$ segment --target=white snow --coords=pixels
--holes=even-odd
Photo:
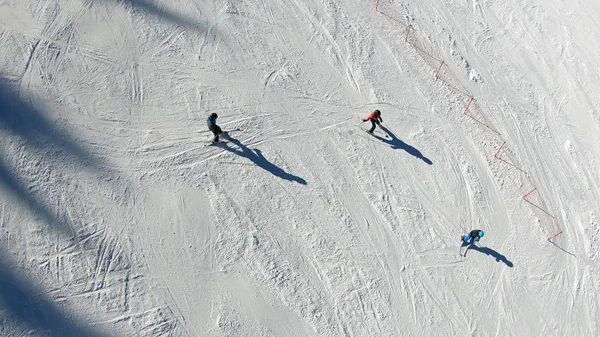
[[[593,0],[422,1],[374,0],[5,0],[0,2],[0,336],[600,336],[600,189],[600,2]],[[218,124],[232,136],[227,143],[211,147],[205,118],[212,112],[219,113]],[[486,237],[459,257],[459,237],[473,229],[484,229]],[[372,136],[364,132],[370,125],[360,120],[380,108],[385,126]]]

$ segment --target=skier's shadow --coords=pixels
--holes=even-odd
[[[425,157],[419,150],[412,146],[404,142],[397,137],[392,131],[385,127],[381,125],[378,126],[391,138],[386,138],[373,134],[377,138],[383,142],[389,144],[394,149],[401,149],[414,156],[417,158],[422,160],[429,165],[433,164],[431,160]]]
[[[308,184],[305,180],[300,177],[291,174],[284,171],[284,170],[272,163],[267,160],[259,149],[251,149],[246,146],[236,139],[232,138],[225,133],[224,133],[222,138],[228,139],[232,143],[236,145],[240,150],[233,148],[226,145],[222,147],[225,150],[240,156],[247,158],[255,164],[260,167],[268,171],[274,175],[283,179],[296,182],[303,185]]]
[[[509,260],[503,255],[492,249],[487,247],[480,247],[474,244],[472,244],[467,247],[467,250],[472,249],[480,252],[484,254],[489,255],[496,259],[496,262],[501,262],[505,263],[508,267],[513,267],[513,263]],[[466,251],[465,254],[466,256]]]

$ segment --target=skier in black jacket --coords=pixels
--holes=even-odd
[[[214,134],[213,144],[214,143],[218,143],[219,141],[219,136],[222,132],[221,128],[216,124],[216,120],[219,116],[215,113],[213,113],[208,117],[207,122],[208,129]]]

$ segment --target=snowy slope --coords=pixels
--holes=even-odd
[[[600,119],[597,99],[600,86],[600,5],[592,0],[424,1],[215,0],[7,0],[0,5],[0,336],[600,336],[600,267],[598,218],[600,198]],[[212,147],[205,119],[212,111],[219,114],[218,124],[230,131],[225,143]],[[476,227],[487,235],[460,257],[459,236]],[[385,126],[369,136],[361,120],[375,109],[381,109]]]

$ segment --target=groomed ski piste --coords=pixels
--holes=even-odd
[[[0,2],[0,336],[9,336],[595,336],[600,336],[600,233],[598,222],[600,199],[600,123],[598,94],[600,90],[600,3],[593,0],[422,1],[363,0],[10,0]],[[213,147],[205,118],[217,112],[219,125],[230,133]],[[474,246],[460,248],[460,237],[473,229],[483,229],[486,235]],[[370,136],[363,120],[375,109],[381,110],[384,123]]]

